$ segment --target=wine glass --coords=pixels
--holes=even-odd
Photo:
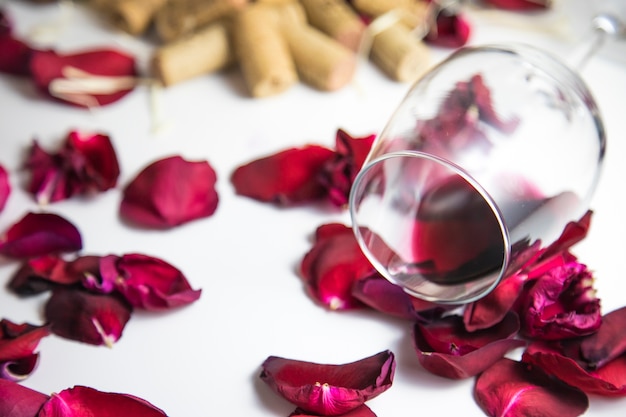
[[[487,294],[507,275],[516,271],[523,262],[555,241],[568,223],[579,220],[589,209],[590,200],[600,175],[606,144],[602,119],[592,95],[578,74],[548,53],[527,45],[488,45],[459,49],[417,81],[411,88],[376,141],[351,190],[349,207],[355,235],[363,252],[382,275],[414,296],[435,302],[459,304],[473,301]]]

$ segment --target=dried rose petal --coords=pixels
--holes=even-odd
[[[548,342],[537,341],[528,346],[522,357],[522,361],[540,367],[547,373],[556,377],[571,386],[577,387],[586,393],[609,397],[626,397],[626,355],[619,356],[598,369],[586,369],[584,365],[585,361],[580,356],[580,340],[576,339],[568,343],[561,342],[561,347],[555,343],[548,344]]]
[[[102,258],[100,270],[103,282],[113,282],[116,290],[121,293],[132,306],[148,310],[162,310],[174,308],[189,304],[197,300],[201,294],[201,290],[194,290],[180,270],[160,259],[141,254],[126,254],[121,257],[110,255]]]
[[[550,8],[552,4],[552,0],[482,0],[493,6],[503,9],[509,10],[524,11],[541,10]]]
[[[42,406],[49,398],[48,396],[39,392],[23,386],[14,382],[0,378],[0,416],[5,417],[35,417]]]
[[[455,12],[449,12],[444,9],[436,16],[436,23],[423,40],[432,45],[448,48],[458,48],[466,44],[471,34],[471,26],[468,20],[462,14]]]
[[[109,136],[98,133],[85,133],[74,130],[69,132],[60,150],[54,153],[49,153],[39,146],[38,142],[34,140],[25,167],[31,172],[31,180],[28,188],[30,192],[34,194],[38,203],[45,204],[66,199],[76,195],[82,195],[105,191],[116,186],[120,171],[116,153]]]
[[[45,316],[48,323],[50,323],[52,333],[64,338],[94,345],[103,345],[112,346],[122,335],[123,330],[131,315],[132,307],[124,300],[114,294],[94,294],[78,288],[58,287],[53,292],[45,306]]]
[[[53,394],[40,410],[36,417],[85,417],[100,416],[104,417],[117,416],[150,417],[166,417],[165,413],[147,401],[137,397],[127,394],[102,392],[95,389],[83,386],[75,386],[75,387],[63,390],[57,394]]]
[[[341,415],[362,406],[365,402],[377,396],[391,387],[395,369],[395,359],[392,351],[384,351],[372,356],[350,363],[339,365],[320,364],[271,356],[264,361],[260,378],[274,391],[306,412],[321,415]]]
[[[383,313],[404,319],[413,320],[427,320],[433,317],[438,317],[446,310],[445,306],[440,305],[427,301],[416,298],[411,296],[399,286],[392,283],[376,272],[368,276],[355,282],[352,288],[352,295],[365,304]]]
[[[174,227],[195,220],[211,216],[217,210],[218,196],[215,185],[217,179],[215,171],[207,161],[188,161],[179,156],[171,156],[151,163],[138,173],[124,189],[120,210],[121,217],[130,222],[144,227],[164,229]]]
[[[513,338],[519,330],[519,321],[516,314],[510,313],[500,323],[491,328],[469,333],[465,330],[461,316],[448,316],[428,324],[415,323],[413,334],[414,345],[418,354],[418,359],[424,368],[434,374],[453,379],[459,379],[474,376],[483,371],[505,355],[508,351],[526,344],[523,340]]]
[[[348,202],[349,195],[351,187],[369,152],[375,139],[376,135],[372,134],[364,137],[353,137],[343,130],[339,129],[336,134],[335,156],[326,162],[320,174],[319,180],[327,190],[328,196],[331,202],[339,207],[345,206]]]
[[[250,162],[235,169],[231,176],[231,181],[237,194],[251,198],[259,201],[272,203],[283,206],[287,206],[316,201],[325,198],[328,190],[318,181],[319,174],[325,165],[334,155],[333,150],[317,145],[308,145],[301,148],[290,148],[268,156]]]
[[[0,378],[8,379],[14,381],[22,380],[29,376],[35,368],[37,364],[39,355],[35,351],[41,339],[49,335],[51,330],[46,326],[38,326],[25,323],[17,324],[3,318],[0,322]]]
[[[3,210],[9,197],[11,190],[11,188],[9,180],[9,176],[7,172],[1,164],[0,166],[0,212]]]
[[[367,405],[363,405],[358,407],[343,414],[338,415],[335,417],[376,417],[376,415]],[[288,417],[319,417],[319,415],[309,413],[299,408],[292,412]]]
[[[30,71],[35,84],[43,94],[61,102],[83,107],[93,107],[107,105],[117,101],[127,95],[134,87],[136,83],[135,77],[137,73],[133,57],[120,51],[104,49],[67,54],[62,54],[52,51],[33,51],[30,61]]]
[[[602,367],[619,356],[623,355],[626,351],[626,307],[623,307],[606,314],[602,318],[602,324],[597,332],[583,339],[580,344],[580,354],[588,369],[597,369]]]
[[[531,416],[554,417],[573,417],[581,415],[587,410],[589,403],[587,396],[582,392],[546,375],[540,368],[508,359],[504,357],[486,370],[477,378],[474,390],[477,402],[486,414],[490,416]]]
[[[535,281],[525,294],[525,298],[522,304],[522,330],[529,337],[547,340],[555,340],[591,334],[597,330],[601,324],[600,300],[595,296],[595,291],[592,286],[593,282],[593,276],[586,266],[577,262],[573,262],[552,269]]]
[[[313,246],[304,256],[300,265],[300,271],[307,290],[311,297],[323,305],[333,310],[342,310],[363,307],[363,303],[353,296],[352,289],[354,282],[371,274],[375,270],[360,249],[351,228],[346,226],[340,227],[336,224],[327,224],[319,227],[316,233],[316,239]],[[329,231],[318,231],[323,228]]]
[[[61,216],[51,213],[37,213],[29,212],[0,236],[0,254],[15,258],[35,257],[62,252],[73,252],[82,249],[82,239],[79,231],[73,224]]]

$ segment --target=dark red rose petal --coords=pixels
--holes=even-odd
[[[363,405],[343,414],[339,415],[335,417],[376,417],[376,415],[367,405]],[[292,412],[288,417],[319,417],[319,415],[309,413],[299,408]]]
[[[46,326],[40,326],[32,325],[27,323],[19,324],[14,323],[6,319],[0,320],[0,378],[9,379],[14,381],[18,381],[26,378],[32,373],[38,362],[39,355],[35,351],[42,339],[50,334],[50,329]]]
[[[0,72],[16,75],[28,76],[30,73],[29,65],[31,57],[34,51],[28,44],[16,38],[9,33],[0,33]]]
[[[622,307],[607,314],[602,317],[602,323],[598,331],[582,340],[580,346],[580,353],[586,364],[589,369],[595,369],[600,368],[616,358],[626,353],[626,307]]]
[[[0,378],[0,416],[5,417],[36,417],[39,410],[49,397],[46,395],[21,385],[17,383]]]
[[[351,411],[361,406],[367,401],[377,396],[391,387],[395,369],[395,359],[393,353],[389,351],[384,351],[374,355],[351,363],[339,365],[320,364],[271,356],[264,361],[260,378],[275,392],[306,412],[321,415],[340,415]]]
[[[133,89],[135,84],[134,78],[137,74],[134,57],[120,51],[105,49],[63,54],[52,51],[34,51],[30,61],[30,70],[36,86],[45,95],[62,102],[83,107],[91,107],[108,105],[121,99]],[[59,82],[73,81],[74,83],[70,90],[58,88]],[[85,80],[91,83],[96,80],[100,84],[96,87],[83,85]],[[110,77],[105,80],[101,79],[95,80],[98,76]]]
[[[134,307],[150,310],[162,310],[174,308],[189,304],[197,300],[201,294],[201,290],[194,290],[182,272],[170,264],[160,259],[141,254],[127,254],[120,257],[113,255],[103,257],[101,263],[101,271],[103,282],[113,282],[116,290]]]
[[[9,176],[7,172],[1,164],[0,166],[0,212],[3,210],[9,197],[11,190],[11,188],[9,180]]]
[[[116,186],[120,171],[117,155],[109,136],[101,133],[88,134],[74,130],[69,133],[67,139],[67,148],[74,157],[71,161],[79,178],[82,178],[90,185],[86,188],[92,188],[102,192]]]
[[[166,417],[165,413],[147,401],[137,397],[127,394],[102,392],[95,389],[83,386],[76,386],[52,395],[42,408],[37,417],[117,417],[121,416],[144,417]]]
[[[50,213],[34,213],[30,212],[10,227],[0,238],[0,254],[14,258],[36,257],[61,252],[74,252],[82,249],[82,239],[79,231],[74,225],[64,218],[58,215]]]
[[[426,35],[425,41],[436,46],[448,48],[458,48],[466,44],[471,34],[471,25],[462,14],[456,13],[449,13],[444,10],[437,15],[435,28]]]
[[[437,375],[453,379],[460,379],[477,375],[504,356],[508,351],[526,344],[523,340],[513,339],[519,329],[519,320],[515,314],[510,313],[502,322],[490,329],[485,329],[470,333],[464,329],[462,318],[458,316],[449,316],[431,323],[425,324],[416,323],[413,334],[414,345],[418,354],[418,359],[423,367],[430,372]]]
[[[477,378],[474,390],[477,402],[486,414],[490,416],[531,416],[554,417],[573,417],[581,415],[587,410],[589,403],[587,396],[582,392],[546,375],[540,368],[530,365],[503,358],[486,370]]]
[[[525,11],[542,10],[550,8],[552,4],[552,0],[483,0],[487,3],[491,5],[502,9],[518,11]]]
[[[124,300],[112,294],[94,294],[78,288],[59,287],[55,289],[45,306],[45,318],[50,324],[52,333],[64,338],[94,345],[103,345],[112,346],[122,335],[123,330],[131,315],[132,307]]]
[[[218,196],[215,185],[217,179],[215,171],[207,161],[188,161],[179,156],[171,156],[154,162],[145,167],[124,189],[120,210],[121,217],[131,223],[148,228],[166,229],[181,225],[188,222],[213,215],[218,205]]]
[[[332,233],[317,232],[315,236],[322,236],[315,240],[313,247],[305,254],[300,265],[300,272],[308,292],[314,300],[333,310],[342,310],[363,307],[363,303],[353,296],[352,289],[354,282],[371,274],[375,270],[360,249],[351,228],[343,225],[343,228],[324,225]]]
[[[319,182],[318,177],[326,162],[333,158],[334,152],[330,149],[316,145],[308,145],[301,148],[289,148],[276,153],[250,162],[235,169],[231,176],[231,181],[238,195],[245,196],[259,201],[272,203],[282,206],[289,206],[321,200],[326,197],[327,192],[324,186]]]

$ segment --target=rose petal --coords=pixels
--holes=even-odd
[[[57,394],[53,394],[43,406],[37,417],[90,417],[94,416],[103,417],[123,416],[144,417],[166,417],[165,413],[147,401],[131,395],[126,394],[102,392],[95,389],[83,386],[75,386],[75,387],[63,390]]]
[[[45,318],[50,324],[52,333],[64,338],[94,345],[106,345],[110,347],[121,338],[124,327],[130,318],[132,309],[126,301],[113,294],[94,294],[78,288],[59,287],[55,289],[45,306]]]
[[[550,8],[552,4],[552,0],[483,0],[487,3],[491,5],[502,9],[520,11],[524,11],[541,10]]]
[[[133,307],[149,310],[162,310],[174,308],[189,304],[197,300],[201,294],[201,290],[194,290],[180,270],[160,259],[141,254],[127,254],[120,257],[113,255],[102,257],[101,268],[102,279],[106,282],[114,282],[115,287]]]
[[[598,331],[583,339],[580,344],[580,353],[586,364],[589,369],[597,369],[602,367],[619,356],[626,353],[626,307],[622,307],[607,314],[602,317],[602,323]]]
[[[442,319],[427,324],[415,323],[413,334],[414,347],[418,353],[418,359],[423,367],[430,372],[437,375],[453,379],[459,379],[474,376],[483,371],[504,356],[508,351],[526,344],[523,340],[513,339],[519,329],[519,321],[516,314],[510,313],[502,322],[492,328],[469,333],[464,329],[462,318],[458,316],[448,316]]]
[[[30,60],[34,51],[28,44],[16,38],[9,33],[0,33],[0,72],[16,75],[28,76],[30,72],[29,66]]]
[[[389,351],[384,351],[374,355],[351,363],[339,365],[320,364],[271,356],[264,361],[260,378],[274,391],[306,412],[322,415],[341,415],[362,406],[365,402],[377,396],[391,387],[395,368],[395,359],[393,353]]]
[[[231,176],[231,181],[237,194],[263,202],[273,203],[282,206],[287,206],[316,201],[325,198],[327,194],[325,187],[318,180],[321,171],[326,163],[333,157],[334,153],[331,149],[316,145],[308,145],[301,148],[290,148],[250,162],[235,169]]]
[[[336,416],[339,417],[376,417],[376,414],[366,405],[362,405],[346,413]],[[288,417],[320,417],[316,414],[311,414],[299,408],[292,412]]]
[[[443,10],[437,15],[435,27],[424,37],[425,41],[432,45],[448,48],[458,48],[466,44],[471,34],[471,25],[462,14],[457,13],[453,13]]]
[[[85,274],[90,272],[89,266],[93,268],[94,262],[97,269],[99,256],[86,256],[80,257],[72,261],[66,261],[58,256],[48,255],[39,257],[30,259],[25,262],[12,277],[8,285],[9,289],[22,296],[26,296],[38,294],[49,290],[53,288],[57,285],[70,285],[79,283],[85,279]]]
[[[79,231],[74,225],[64,218],[58,215],[50,213],[34,213],[30,212],[8,229],[0,238],[0,254],[10,257],[19,258],[35,257],[62,252],[73,252],[82,249],[82,239]]]
[[[300,272],[308,292],[313,299],[332,310],[342,310],[363,307],[363,303],[353,296],[352,289],[354,282],[367,276],[375,270],[360,249],[351,228],[346,226],[341,227],[324,225],[323,227],[331,228],[332,233],[319,232],[315,234],[322,237],[315,240],[313,247],[305,254],[300,265]]]
[[[587,410],[589,403],[587,396],[581,391],[548,376],[539,368],[505,358],[503,358],[486,370],[477,378],[474,390],[477,402],[486,414],[490,416],[531,416],[554,417],[572,417],[581,415]]]
[[[123,219],[140,226],[162,229],[171,228],[195,220],[211,216],[217,210],[218,196],[215,187],[217,176],[211,165],[206,161],[188,161],[179,156],[172,156],[155,161],[147,166],[125,187],[119,213]]]
[[[586,370],[581,365],[585,361],[580,357],[579,346],[580,341],[573,341],[573,346],[568,346],[564,349],[553,343],[543,342],[535,342],[528,346],[522,357],[522,361],[540,367],[547,373],[552,375],[570,385],[576,387],[589,394],[594,394],[609,397],[626,397],[626,355],[620,356],[607,363],[601,368],[594,370]],[[567,350],[572,357],[565,356],[564,350]]]
[[[26,323],[17,324],[5,319],[0,320],[0,378],[9,379],[15,381],[23,380],[29,376],[35,368],[38,362],[38,355],[35,351],[41,340],[50,334],[50,329],[46,326],[37,326]]]
[[[36,417],[39,410],[49,397],[46,395],[21,385],[17,383],[0,378],[0,415],[4,417]]]
[[[34,51],[30,61],[30,71],[36,86],[45,95],[55,100],[83,107],[91,107],[107,105],[117,101],[127,95],[134,87],[135,83],[132,78],[137,74],[134,58],[120,51],[104,49],[66,54],[62,54],[52,51]],[[62,91],[54,90],[59,80],[74,83]]]
[[[11,187],[10,185],[8,172],[4,168],[1,164],[0,166],[0,212],[3,210],[9,197],[11,191]]]

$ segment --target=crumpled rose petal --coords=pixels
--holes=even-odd
[[[124,327],[131,316],[132,308],[125,300],[114,294],[95,294],[79,288],[59,287],[53,291],[45,306],[44,314],[52,332],[58,336],[68,339],[94,345],[105,345],[110,347],[121,338]]]
[[[411,296],[399,286],[392,283],[376,272],[368,276],[355,282],[352,289],[352,295],[365,304],[383,313],[391,315],[402,319],[427,321],[439,317],[442,313],[446,311],[446,306],[419,299]]]
[[[341,227],[337,224],[327,224],[319,227],[316,233],[314,245],[304,256],[300,265],[300,271],[308,293],[315,300],[332,310],[344,310],[364,307],[363,303],[352,294],[352,288],[354,283],[372,273],[374,269],[360,249],[351,228],[345,225]]]
[[[466,44],[469,39],[471,32],[471,26],[468,20],[462,14],[455,12],[449,12],[444,9],[436,16],[436,23],[432,29],[428,32],[424,39],[428,43],[432,45],[447,48],[458,48]]]
[[[80,233],[75,225],[59,215],[51,213],[39,213],[29,212],[0,236],[0,254],[14,258],[23,258],[34,257],[63,252],[74,252],[82,249],[82,239]]]
[[[164,412],[147,401],[132,395],[118,393],[102,392],[90,387],[82,386],[75,386],[75,387],[63,390],[57,394],[52,394],[48,401],[42,407],[37,417],[72,417],[111,416],[156,417],[167,417]]]
[[[464,329],[462,318],[458,316],[448,316],[428,324],[415,323],[413,334],[414,346],[418,354],[418,360],[425,369],[434,374],[452,379],[458,379],[467,378],[479,374],[505,355],[509,350],[526,345],[525,341],[514,338],[519,329],[519,320],[516,314],[510,313],[502,322],[490,329],[468,332]]]
[[[7,417],[36,417],[43,404],[48,400],[48,396],[39,392],[26,387],[14,382],[0,378],[0,416]]]
[[[3,210],[9,197],[11,190],[8,173],[2,165],[0,165],[0,212]]]
[[[589,369],[597,369],[602,367],[619,356],[626,353],[626,307],[623,307],[610,312],[602,317],[602,323],[598,331],[583,339],[580,344],[580,354]]]
[[[551,7],[553,0],[483,0],[484,2],[496,7],[503,9],[509,10],[520,11],[528,11],[549,9]]]
[[[391,351],[383,351],[372,356],[353,362],[339,365],[331,364],[321,364],[271,356],[264,361],[260,377],[272,390],[304,411],[315,414],[327,416],[332,416],[344,414],[361,406],[367,401],[377,396],[391,387],[395,369],[395,357]]]
[[[127,254],[120,257],[113,255],[102,257],[100,270],[103,282],[113,282],[116,290],[134,307],[149,310],[165,310],[187,305],[197,300],[201,294],[201,290],[194,290],[182,272],[168,263],[160,259],[141,254]]]
[[[347,204],[351,187],[359,171],[363,165],[377,135],[373,134],[363,137],[353,137],[343,130],[338,128],[335,141],[335,155],[325,163],[319,177],[320,182],[327,188],[328,197],[332,203],[339,207],[343,207]]]
[[[218,205],[218,196],[215,185],[217,179],[215,171],[207,161],[188,161],[179,156],[171,156],[151,163],[139,172],[125,187],[119,213],[123,219],[137,225],[149,228],[164,229],[170,228],[213,215]]]
[[[503,358],[486,370],[477,378],[474,389],[476,400],[485,413],[490,416],[531,416],[554,417],[573,417],[581,415],[587,410],[589,403],[587,396],[582,392],[546,375],[541,369],[530,365]]]
[[[4,378],[14,381],[19,381],[28,377],[35,368],[38,362],[39,354],[35,351],[42,339],[50,334],[50,329],[46,326],[37,326],[26,323],[18,324],[3,318],[0,322],[0,379]]]
[[[80,107],[90,107],[103,106],[116,102],[132,91],[136,84],[136,75],[135,60],[132,56],[120,51],[109,49],[98,49],[66,54],[58,53],[54,51],[33,51],[30,61],[30,70],[32,78],[38,88],[44,95],[56,100]]]
[[[563,381],[571,386],[576,387],[589,394],[610,397],[626,397],[626,355],[619,356],[598,369],[586,369],[584,358],[580,358],[580,340],[576,339],[568,343],[562,342],[558,344],[554,342],[537,341],[528,346],[522,357],[522,361],[539,367],[547,373]]]
[[[301,148],[289,148],[276,153],[250,162],[235,169],[231,176],[231,181],[237,194],[263,202],[273,203],[280,206],[289,206],[321,200],[327,196],[327,190],[319,181],[318,176],[325,165],[334,155],[333,150],[317,145],[308,145]]]
[[[339,417],[376,417],[376,415],[367,405],[363,405],[343,414],[336,416]],[[309,413],[299,408],[292,412],[288,417],[319,417],[319,415]]]
[[[565,265],[554,268],[534,281],[532,285],[525,294],[521,309],[523,333],[529,337],[547,340],[556,340],[591,334],[600,328],[602,320],[600,308],[600,301],[596,296],[593,287],[593,278],[592,274],[585,265],[577,262],[572,262]]]

